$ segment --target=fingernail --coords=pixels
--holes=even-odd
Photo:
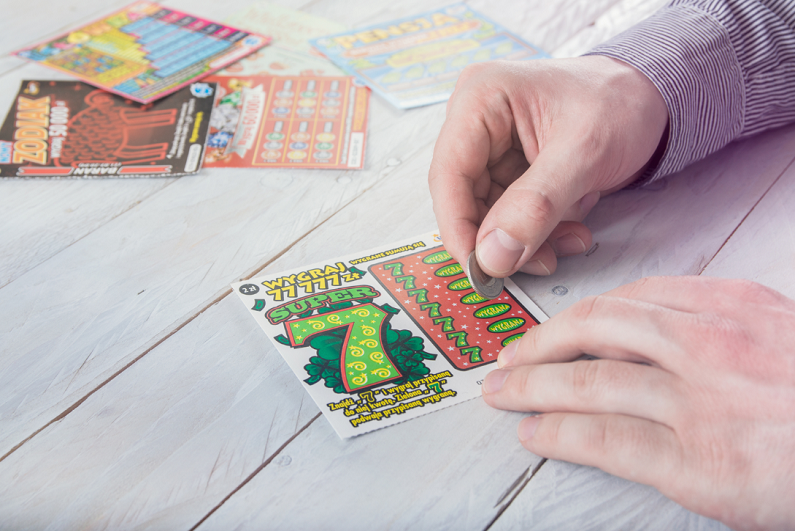
[[[539,260],[534,260],[523,265],[519,270],[523,272],[529,274],[541,276],[547,276],[551,274],[549,269]]]
[[[524,245],[510,236],[499,228],[489,233],[480,243],[477,247],[477,257],[480,264],[495,273],[500,274],[505,274],[512,270],[523,253],[525,249]]]
[[[494,393],[500,390],[511,371],[503,370],[494,370],[487,375],[483,383],[483,393]]]
[[[587,250],[583,241],[574,233],[568,233],[551,242],[555,253],[560,256],[581,254]]]
[[[596,191],[587,194],[581,199],[580,204],[580,208],[582,213],[587,214],[596,204],[600,198],[600,192]]]
[[[520,340],[514,340],[499,353],[497,361],[498,368],[503,368],[509,364],[515,356],[518,344]]]
[[[540,423],[541,417],[540,415],[537,416],[529,417],[522,420],[518,427],[518,436],[521,442],[529,441],[533,438],[537,428],[538,424]]]

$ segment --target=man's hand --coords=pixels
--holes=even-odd
[[[483,63],[468,67],[461,75],[448,105],[446,121],[437,141],[428,179],[437,220],[445,246],[461,264],[477,245],[478,260],[486,274],[503,278],[519,270],[533,274],[549,274],[556,269],[557,257],[581,253],[591,246],[591,232],[580,222],[601,196],[636,180],[659,146],[668,121],[668,112],[661,94],[643,74],[622,62],[605,57],[592,56],[573,59]]]
[[[689,509],[721,521],[734,528],[792,529],[795,515],[795,301],[753,282],[700,277],[647,278],[596,297],[585,299],[530,331],[499,353],[498,369],[487,375],[482,388],[485,401],[494,408],[543,413],[520,422],[519,437],[525,447],[538,455],[598,467],[615,475],[654,486],[665,495]],[[596,360],[573,361],[585,353],[600,357]]]

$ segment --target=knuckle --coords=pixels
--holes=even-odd
[[[512,387],[517,396],[524,402],[532,403],[534,391],[537,387],[533,383],[533,375],[534,371],[531,367],[526,370],[513,370],[511,374],[512,377],[516,378],[515,383]]]
[[[627,299],[628,298],[634,299],[643,294],[656,289],[662,285],[664,288],[665,282],[665,277],[643,277],[628,285]]]
[[[448,111],[452,106],[457,104],[458,100],[460,95],[468,93],[482,89],[482,79],[489,79],[488,71],[491,67],[486,63],[475,63],[469,65],[463,69],[457,79],[453,93],[447,107]]]
[[[625,451],[629,448],[633,448],[633,452],[648,452],[653,453],[654,449],[650,443],[650,439],[641,426],[636,426],[626,422],[616,415],[600,415],[594,417],[585,431],[583,444],[588,452],[595,456],[606,455],[613,455],[617,452]]]
[[[514,194],[506,194],[502,197],[512,197],[515,204],[511,205],[515,211],[524,213],[525,220],[534,226],[542,226],[557,225],[557,220],[558,210],[553,200],[547,191],[542,190],[526,190],[522,193]]]
[[[597,399],[601,393],[599,383],[601,375],[600,364],[595,361],[580,361],[572,363],[571,382],[571,388],[574,395],[580,400],[584,402],[590,402]]]
[[[693,348],[688,349],[693,358],[704,362],[710,366],[736,369],[741,371],[745,374],[757,374],[759,368],[758,364],[759,360],[754,354],[757,341],[753,332],[741,322],[714,312],[696,314],[695,319],[696,324],[693,337],[698,338]]]
[[[517,349],[518,359],[520,355],[521,358],[528,361],[532,361],[536,353],[544,352],[544,346],[547,341],[547,327],[541,326],[543,323],[541,325],[533,326],[520,338]]]
[[[538,190],[529,195],[527,206],[529,213],[532,217],[545,224],[555,221],[556,207],[548,193],[542,190]]]
[[[544,415],[539,423],[534,436],[534,443],[539,445],[543,448],[555,449],[561,446],[563,442],[563,430],[562,425],[566,417],[563,415],[552,414],[554,415]]]
[[[601,454],[608,450],[611,443],[609,426],[610,424],[610,416],[596,416],[589,424],[585,432],[583,444],[588,452],[592,454]]]
[[[604,297],[600,295],[596,296],[592,296],[586,297],[571,307],[570,307],[569,311],[574,319],[579,322],[585,322],[590,320],[594,314],[598,311],[598,307],[604,306]]]
[[[785,299],[781,294],[776,291],[761,284],[749,280],[741,279],[732,279],[727,281],[728,286],[728,291],[737,296],[738,299],[743,300],[753,301],[765,304],[779,304]]]
[[[461,84],[466,83],[470,79],[474,77],[478,77],[483,74],[490,69],[490,65],[486,63],[474,63],[465,67],[461,73],[458,79]]]
[[[697,314],[696,317],[699,329],[699,337],[703,339],[704,344],[718,346],[718,349],[722,350],[728,347],[733,350],[744,351],[748,350],[754,340],[753,335],[740,322],[715,312]]]

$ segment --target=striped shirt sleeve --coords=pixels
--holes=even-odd
[[[721,148],[731,141],[795,121],[795,0],[674,0],[648,19],[590,51],[587,55],[602,55],[616,58],[637,68],[649,78],[661,92],[669,110],[669,135],[663,155],[656,167],[649,169],[640,181],[646,183],[675,172]]]

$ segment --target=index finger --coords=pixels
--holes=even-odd
[[[488,168],[489,163],[512,146],[512,119],[509,107],[499,98],[484,102],[473,94],[462,92],[450,106],[448,115],[437,140],[429,172],[429,186],[433,201],[433,207],[445,247],[456,260],[463,264],[474,248],[479,225],[488,210],[487,202],[491,188],[491,179]]]
[[[690,314],[643,301],[601,295],[584,299],[545,322],[530,329],[518,341],[514,341],[501,351],[498,357],[498,365],[502,367],[532,364],[555,363],[572,361],[585,354],[613,360],[647,363],[671,371],[689,358],[681,341],[682,335],[686,335],[692,323],[687,320]]]

